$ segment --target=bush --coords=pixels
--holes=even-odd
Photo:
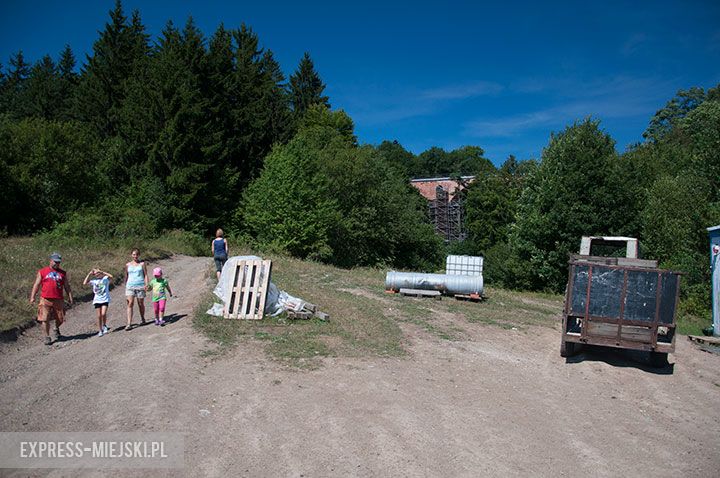
[[[158,241],[164,247],[176,253],[197,256],[207,255],[209,252],[209,241],[198,234],[191,232],[178,229],[174,229],[166,232],[159,236]]]
[[[332,253],[328,244],[330,225],[338,219],[335,201],[326,196],[324,185],[314,173],[317,153],[304,138],[295,138],[287,146],[276,147],[266,159],[264,168],[259,178],[250,185],[243,196],[242,206],[236,211],[236,228],[240,226],[257,240],[259,244],[271,250],[284,251],[296,257],[303,258],[328,259]]]
[[[502,242],[492,246],[487,252],[485,256],[484,269],[484,276],[487,283],[497,287],[502,287],[521,290],[527,290],[531,288],[532,282],[532,276],[529,263],[521,259],[514,248],[506,242]]]
[[[0,178],[12,178],[5,189],[11,199],[2,215],[3,224],[10,233],[30,233],[50,227],[69,218],[71,213],[86,205],[90,204],[98,198],[100,180],[95,167],[100,157],[100,143],[84,123],[49,121],[37,118],[15,121],[3,117],[0,121]]]
[[[117,223],[114,229],[114,236],[120,239],[137,238],[151,238],[156,236],[158,232],[157,227],[152,217],[145,211],[138,209],[131,208],[125,210],[117,219]]]
[[[98,212],[83,210],[71,214],[70,218],[66,221],[59,224],[47,234],[54,237],[87,238],[106,239],[112,237],[114,230],[110,220],[102,214]]]

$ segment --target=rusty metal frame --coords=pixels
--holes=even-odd
[[[629,349],[660,352],[674,352],[676,335],[674,330],[668,332],[672,334],[671,342],[658,342],[658,330],[660,326],[670,329],[676,329],[677,312],[679,297],[681,273],[671,270],[607,264],[602,262],[603,257],[597,257],[595,263],[592,259],[596,256],[581,256],[571,255],[565,299],[562,328],[562,340],[566,342],[581,343]],[[593,271],[596,267],[623,271],[623,282],[620,294],[620,310],[617,318],[590,316],[590,299]],[[628,275],[630,271],[645,272],[653,272],[657,273],[656,294],[656,301],[654,315],[650,321],[629,320],[625,319],[625,302],[627,297]],[[673,274],[677,276],[674,307],[672,317],[672,323],[660,323],[660,311],[663,281],[662,276],[668,273]],[[572,296],[576,266],[583,266],[588,268],[588,276],[584,314],[580,316],[572,313]],[[647,328],[651,333],[649,342],[629,340],[622,335],[623,326],[633,326]],[[589,326],[591,322],[611,324],[616,324],[618,328],[616,337],[591,335]],[[583,318],[580,334],[568,332],[568,322],[572,318]],[[575,260],[579,256],[584,260]]]
[[[569,300],[571,296],[571,292],[574,284],[575,268],[575,264],[571,264],[568,271],[568,282],[566,288],[566,295],[564,303],[563,321],[562,328],[563,335],[567,334],[568,328],[567,322],[569,315],[570,310],[569,307]]]

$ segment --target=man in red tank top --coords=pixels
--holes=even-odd
[[[29,300],[30,304],[33,304],[38,291],[40,289],[41,295],[38,307],[38,312],[37,321],[44,323],[45,339],[45,345],[53,344],[50,335],[50,321],[55,321],[55,330],[57,338],[61,337],[59,326],[64,322],[64,293],[67,292],[70,305],[73,305],[73,298],[67,274],[64,270],[60,268],[61,259],[61,255],[55,252],[50,255],[50,262],[49,266],[38,270],[35,282],[32,289]]]

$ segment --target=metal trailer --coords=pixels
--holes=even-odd
[[[582,344],[597,345],[650,352],[651,363],[656,366],[667,365],[667,354],[675,351],[676,310],[679,299],[680,273],[668,270],[658,269],[656,262],[641,259],[579,255],[572,255],[569,264],[569,271],[562,323],[561,356],[566,357],[573,355]]]

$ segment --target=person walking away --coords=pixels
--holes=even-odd
[[[160,267],[156,267],[153,271],[154,278],[151,280],[149,286],[152,290],[152,300],[155,319],[155,325],[162,326],[165,324],[164,318],[164,314],[166,306],[166,302],[167,298],[166,293],[169,293],[171,298],[173,294],[168,281],[163,276],[163,272]]]
[[[224,237],[224,233],[222,229],[218,228],[216,232],[216,237],[211,243],[211,248],[216,267],[217,280],[219,281],[222,269],[228,257],[228,250],[229,252],[227,241]]]
[[[34,304],[36,295],[40,290],[40,297],[38,308],[37,322],[44,323],[45,345],[52,345],[50,334],[50,321],[55,321],[56,341],[62,337],[59,326],[64,322],[65,303],[63,294],[67,293],[69,305],[73,305],[73,298],[68,275],[60,266],[62,258],[59,253],[53,252],[49,257],[49,266],[38,270],[29,298],[30,305]]]
[[[112,275],[94,267],[86,276],[82,285],[91,285],[94,295],[93,304],[97,314],[98,326],[99,331],[97,335],[100,337],[110,332],[107,326],[107,313],[110,300],[110,296],[109,292],[110,286],[110,281],[113,277]],[[92,275],[95,279],[89,279]]]
[[[135,248],[131,252],[132,261],[126,263],[125,270],[125,283],[126,289],[125,293],[127,301],[127,324],[125,328],[126,331],[131,330],[132,326],[133,312],[133,304],[136,299],[141,318],[141,324],[145,324],[145,306],[144,302],[146,289],[148,284],[148,279],[147,268],[145,262],[140,260],[139,249]]]

